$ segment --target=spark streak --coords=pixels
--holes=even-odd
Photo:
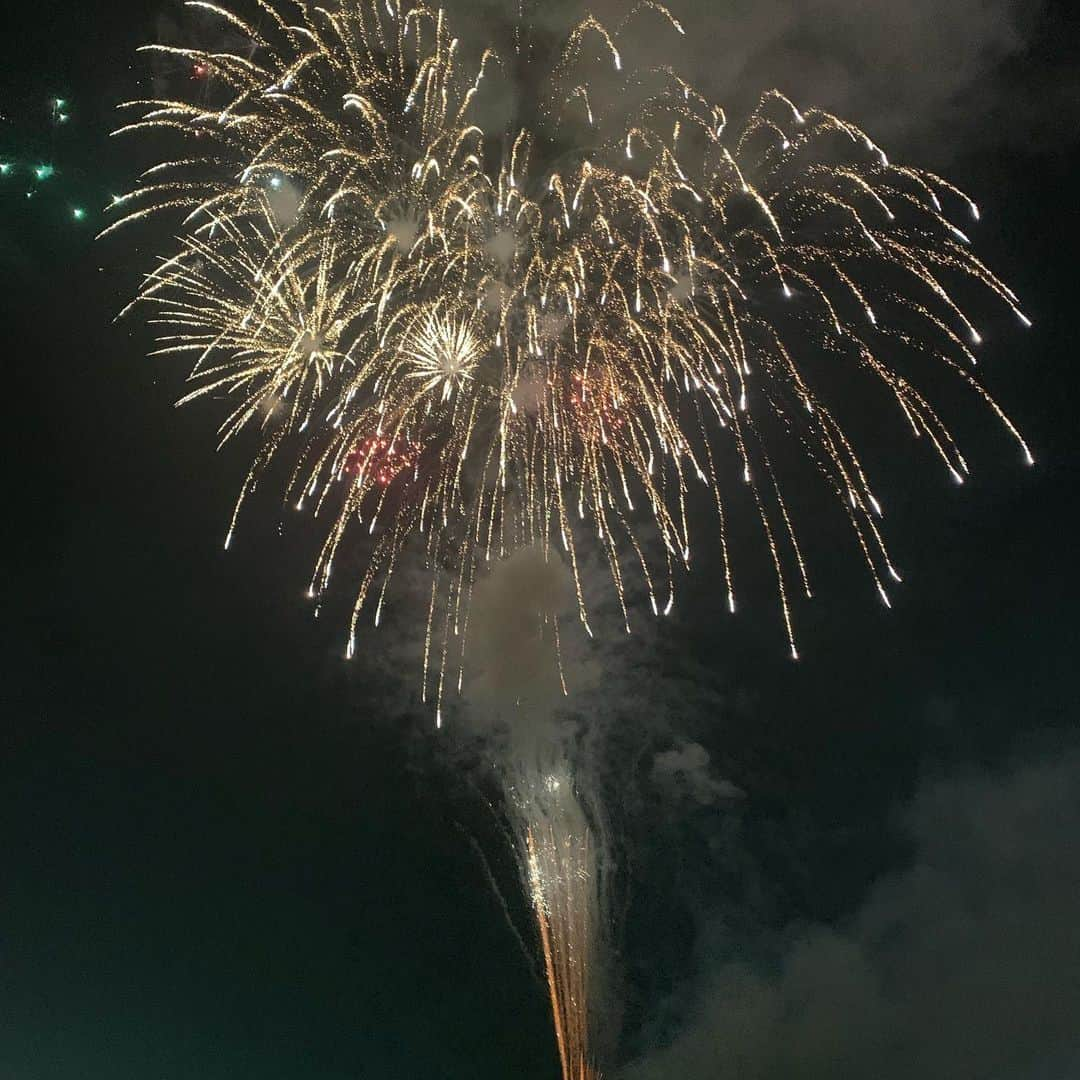
[[[603,898],[601,845],[581,806],[568,765],[563,761],[545,768],[521,767],[509,785],[512,819],[516,825],[523,878],[536,921],[562,1072],[564,1080],[601,1080],[595,1059],[599,1003],[604,995],[601,955],[607,914]]]

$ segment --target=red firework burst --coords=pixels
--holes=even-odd
[[[372,476],[379,485],[386,487],[404,471],[415,468],[419,460],[420,445],[410,440],[400,439],[390,439],[384,436],[369,436],[358,443],[349,454],[345,464],[345,473],[353,478],[362,474]]]

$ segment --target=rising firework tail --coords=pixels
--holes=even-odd
[[[515,834],[524,887],[535,919],[561,1068],[565,1080],[601,1080],[597,1062],[602,1011],[609,991],[605,944],[610,921],[606,901],[604,834],[587,813],[575,785],[573,771],[566,759],[553,754],[545,765],[518,766],[506,781],[509,815]]]

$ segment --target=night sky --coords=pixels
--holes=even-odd
[[[0,199],[0,255],[6,327],[7,594],[0,760],[0,1075],[18,1080],[237,1078],[552,1078],[558,1073],[544,996],[505,921],[473,842],[488,850],[514,916],[524,916],[482,805],[422,711],[385,687],[395,676],[342,663],[340,623],[313,620],[303,593],[317,535],[256,513],[228,556],[220,545],[244,466],[243,451],[213,454],[214,410],[173,408],[184,372],[145,357],[149,339],[138,323],[111,322],[153,252],[136,233],[93,243],[108,198],[132,182],[141,151],[108,138],[118,100],[141,93],[136,45],[155,39],[165,7],[145,0],[93,5],[40,0],[8,14],[0,76]],[[628,721],[627,740],[642,750],[620,808],[628,901],[622,929],[625,1011],[621,1061],[630,1076],[898,1076],[1055,1080],[1080,1073],[1080,938],[1062,898],[1080,888],[1075,666],[1077,417],[1076,313],[1077,35],[1067,3],[1026,7],[1012,50],[973,77],[947,128],[915,118],[906,129],[872,97],[862,117],[855,92],[837,95],[848,116],[870,128],[879,115],[907,160],[930,162],[979,200],[978,252],[1024,299],[1035,328],[988,321],[982,376],[1028,437],[1038,463],[1033,471],[970,399],[960,413],[974,478],[961,490],[885,427],[868,458],[887,500],[892,551],[906,578],[887,613],[831,522],[802,528],[831,588],[800,615],[803,663],[790,663],[770,596],[726,616],[717,563],[705,555],[648,663],[649,719]],[[878,947],[886,895],[910,932],[907,971]],[[824,941],[859,949],[879,993],[859,993]],[[708,778],[665,774],[663,755],[695,743],[707,753]],[[930,985],[941,991],[938,1031],[898,1000]],[[927,864],[955,877],[937,894],[914,888]],[[754,1015],[717,1005],[751,978]],[[876,1005],[857,1041],[849,1029],[869,995]],[[844,3],[802,5],[842,22]],[[776,1053],[779,1039],[801,1050],[790,1065]],[[721,780],[746,793],[738,801],[715,794]],[[917,3],[927,36],[945,30]],[[39,183],[29,170],[48,161],[57,172]],[[961,965],[971,985],[943,991]],[[766,67],[789,53],[761,46]]]

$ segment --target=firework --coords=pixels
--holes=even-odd
[[[410,544],[422,552],[433,576],[423,684],[440,709],[448,673],[465,662],[470,591],[487,561],[527,544],[557,545],[576,571],[581,544],[598,543],[621,602],[628,565],[639,568],[654,613],[671,611],[677,570],[692,559],[687,504],[696,485],[715,503],[729,609],[736,609],[735,575],[725,527],[737,486],[745,485],[774,564],[782,618],[795,656],[791,596],[811,592],[807,563],[781,489],[786,446],[807,456],[841,506],[881,598],[896,572],[879,529],[881,510],[858,453],[835,414],[828,383],[868,374],[959,483],[968,464],[916,376],[936,364],[972,388],[1031,457],[1016,428],[970,373],[981,336],[952,293],[973,281],[1028,324],[1014,294],[975,257],[950,214],[976,205],[936,175],[895,164],[853,124],[770,93],[730,141],[723,111],[670,71],[654,73],[657,84],[628,124],[600,116],[588,95],[590,68],[623,69],[616,36],[589,18],[570,35],[538,110],[551,130],[574,134],[587,116],[589,140],[551,164],[538,159],[530,130],[484,132],[472,115],[482,83],[510,66],[492,47],[470,67],[443,11],[393,0],[352,0],[324,8],[300,3],[296,19],[259,0],[256,21],[201,2],[248,45],[233,52],[148,47],[202,73],[199,100],[133,101],[139,117],[120,131],[162,130],[188,143],[121,200],[115,228],[170,209],[184,213],[180,245],[145,280],[138,297],[161,329],[159,353],[195,357],[189,400],[209,395],[228,404],[221,440],[256,425],[263,434],[233,516],[273,459],[290,463],[289,501],[329,522],[309,592],[320,595],[347,534],[371,535],[346,642],[353,656],[361,612],[371,604],[378,619],[395,566]],[[579,616],[588,631],[590,616],[578,581]],[[393,447],[408,449],[389,467]]]
[[[604,999],[603,944],[608,923],[604,900],[602,841],[589,821],[575,787],[572,772],[565,758],[553,756],[546,766],[520,766],[506,783],[524,884],[536,919],[563,1080],[600,1080],[596,1064],[596,1046],[600,1006]]]

